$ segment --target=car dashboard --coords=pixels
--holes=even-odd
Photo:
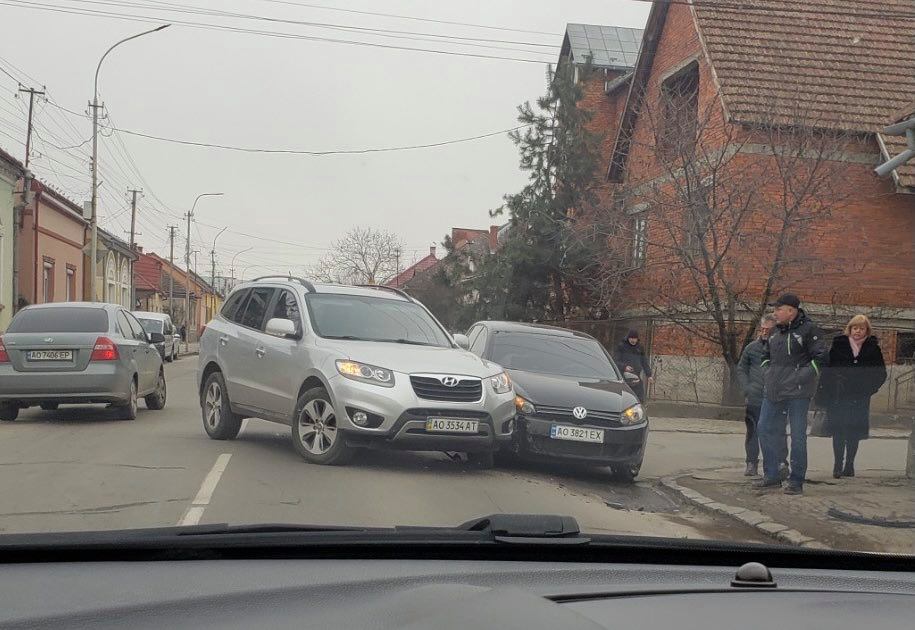
[[[345,630],[412,628],[586,629],[619,628],[697,630],[715,628],[763,629],[796,627],[838,630],[843,628],[894,629],[911,627],[915,605],[915,574],[902,572],[772,568],[772,583],[738,585],[735,566],[450,560],[295,559],[198,560],[109,562],[44,562],[0,565],[0,627],[177,628],[340,628]]]

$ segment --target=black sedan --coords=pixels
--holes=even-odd
[[[512,450],[521,457],[570,459],[602,466],[609,466],[617,479],[631,481],[638,475],[644,455],[648,432],[647,414],[606,351],[597,340],[587,334],[555,327],[519,323],[487,321],[475,324],[467,333],[470,350],[482,357],[503,366],[512,378],[516,393],[517,420]]]

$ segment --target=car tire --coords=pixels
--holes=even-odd
[[[640,463],[638,464],[628,464],[611,466],[611,475],[614,480],[624,483],[633,483],[638,475],[640,470]]]
[[[309,463],[324,465],[343,465],[350,461],[354,453],[354,449],[346,444],[344,433],[339,429],[334,408],[327,390],[322,387],[315,387],[304,392],[297,400],[291,430],[291,435],[294,448]]]
[[[476,468],[485,470],[493,468],[495,465],[495,453],[492,451],[486,451],[482,452],[471,452],[467,453],[468,462]]]
[[[231,405],[224,378],[221,372],[215,371],[207,378],[202,391],[200,400],[203,424],[207,435],[213,440],[231,440],[236,438],[240,430],[244,418],[231,410]]]
[[[138,414],[138,394],[136,377],[130,379],[128,395],[128,402],[118,407],[120,414],[120,419],[128,421],[132,421],[136,419]]]
[[[147,409],[154,410],[161,410],[165,408],[167,397],[167,386],[164,373],[164,370],[160,369],[156,389],[153,393],[147,395],[144,399]]]
[[[9,422],[14,421],[17,419],[19,412],[19,407],[17,406],[2,405],[0,408],[0,421],[5,421]]]
[[[40,408],[45,411],[56,411],[59,407],[59,403],[41,403]]]

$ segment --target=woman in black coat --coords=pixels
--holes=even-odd
[[[884,360],[877,338],[873,336],[869,320],[865,315],[855,315],[845,328],[845,334],[835,337],[831,348],[829,368],[825,369],[821,391],[827,412],[827,435],[832,435],[835,460],[833,474],[835,478],[855,476],[854,461],[860,440],[869,438],[869,413],[870,399],[885,382],[887,374]]]

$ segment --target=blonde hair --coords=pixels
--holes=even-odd
[[[857,326],[864,326],[866,330],[866,333],[869,337],[872,333],[872,328],[868,317],[862,314],[858,314],[851,319],[846,326],[844,331],[846,335],[850,335],[852,327]]]

